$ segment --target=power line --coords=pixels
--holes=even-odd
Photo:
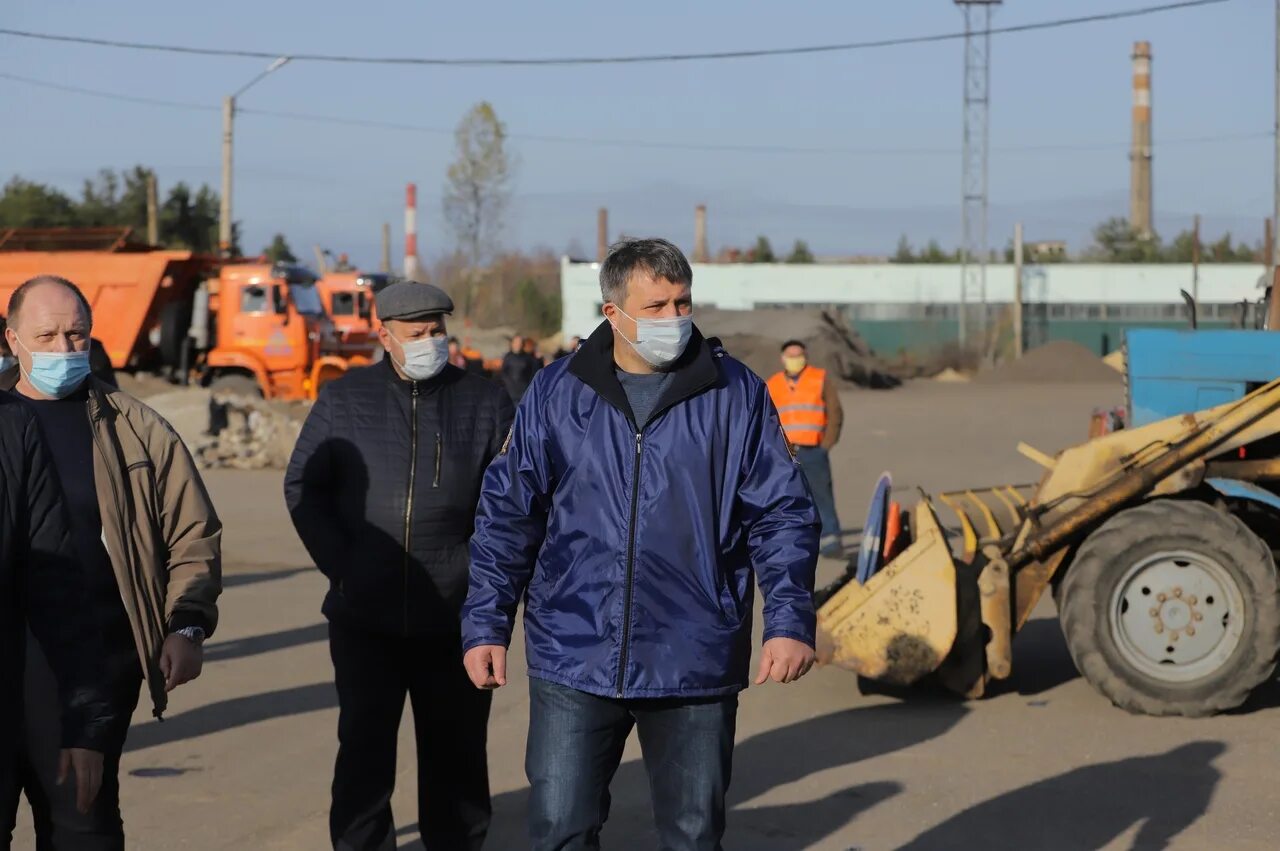
[[[697,143],[513,133],[508,138],[528,142],[563,144],[591,147],[738,153],[878,156],[947,156],[959,154],[956,149],[939,147],[838,147]],[[446,136],[453,136],[454,129],[381,120],[319,114],[246,108],[238,108],[236,112],[262,117],[332,125]],[[144,105],[208,112],[219,112],[216,106],[188,101],[178,101],[123,94],[53,82],[0,71],[0,79],[63,92]],[[1032,145],[994,146],[992,152],[1011,153],[1061,153],[1115,150],[1127,147],[1127,142],[1094,142],[1090,143],[1055,143]],[[1272,131],[1246,132],[1162,139],[1161,146],[1207,144],[1272,138]]]
[[[941,42],[964,39],[964,31],[841,43],[777,48],[706,52],[593,57],[500,58],[379,57],[332,54],[295,53],[278,50],[262,51],[125,41],[0,28],[0,34],[20,38],[122,49],[206,56],[270,59],[288,56],[291,61],[378,65],[454,66],[477,67],[516,66],[569,66],[727,60],[842,52]],[[1230,0],[1182,0],[1173,2],[1124,10],[1014,25],[990,29],[992,35],[1039,31],[1083,24],[1120,20],[1177,10],[1221,4]]]

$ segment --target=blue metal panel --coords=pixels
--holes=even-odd
[[[1273,493],[1255,484],[1234,479],[1222,478],[1208,478],[1205,482],[1225,496],[1249,500],[1267,505],[1280,511],[1280,497]]]
[[[1201,410],[1242,398],[1251,387],[1280,377],[1280,333],[1246,330],[1197,330],[1130,329],[1126,334],[1126,354],[1131,426],[1139,426],[1180,414]]]

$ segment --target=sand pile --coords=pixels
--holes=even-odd
[[[887,371],[857,334],[840,319],[819,309],[760,309],[749,311],[720,310],[713,308],[696,308],[695,321],[705,336],[719,338],[728,353],[766,379],[781,369],[780,348],[783,342],[793,339],[805,342],[811,364],[825,369],[847,384],[877,389],[899,386],[901,380]]]
[[[981,383],[1116,383],[1122,381],[1122,376],[1091,351],[1078,343],[1067,341],[1053,341],[1028,352],[1019,360],[1006,362],[990,370],[979,373],[974,380]]]
[[[932,380],[943,383],[967,383],[971,381],[971,377],[952,368],[948,367],[932,377]]]

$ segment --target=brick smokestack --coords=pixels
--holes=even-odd
[[[693,261],[699,263],[705,263],[709,261],[709,255],[707,239],[706,216],[707,211],[705,203],[695,207],[695,237]]]
[[[1140,235],[1150,238],[1153,234],[1153,177],[1151,74],[1152,53],[1150,42],[1135,42],[1132,58],[1133,62],[1133,94],[1131,164],[1130,224]]]
[[[607,255],[609,243],[608,232],[608,209],[603,207],[598,209],[597,222],[597,262],[603,262]]]
[[[406,189],[404,277],[411,280],[422,281],[422,270],[418,253],[416,214],[416,184],[408,183]]]

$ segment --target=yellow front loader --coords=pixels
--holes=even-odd
[[[1280,498],[1262,484],[1280,479],[1280,384],[1277,380],[1227,405],[1103,435],[1051,457],[1023,445],[1019,450],[1046,469],[1038,486],[1006,486],[923,497],[910,513],[909,545],[863,584],[847,576],[818,595],[819,659],[875,680],[906,686],[932,676],[957,693],[978,698],[990,681],[1008,678],[1012,672],[1012,641],[1046,590],[1053,588],[1066,641],[1075,664],[1093,686],[1122,708],[1145,714],[1199,716],[1234,708],[1274,672],[1280,645],[1280,592],[1272,549],[1280,549]],[[944,510],[958,521],[956,553],[938,515]]]

